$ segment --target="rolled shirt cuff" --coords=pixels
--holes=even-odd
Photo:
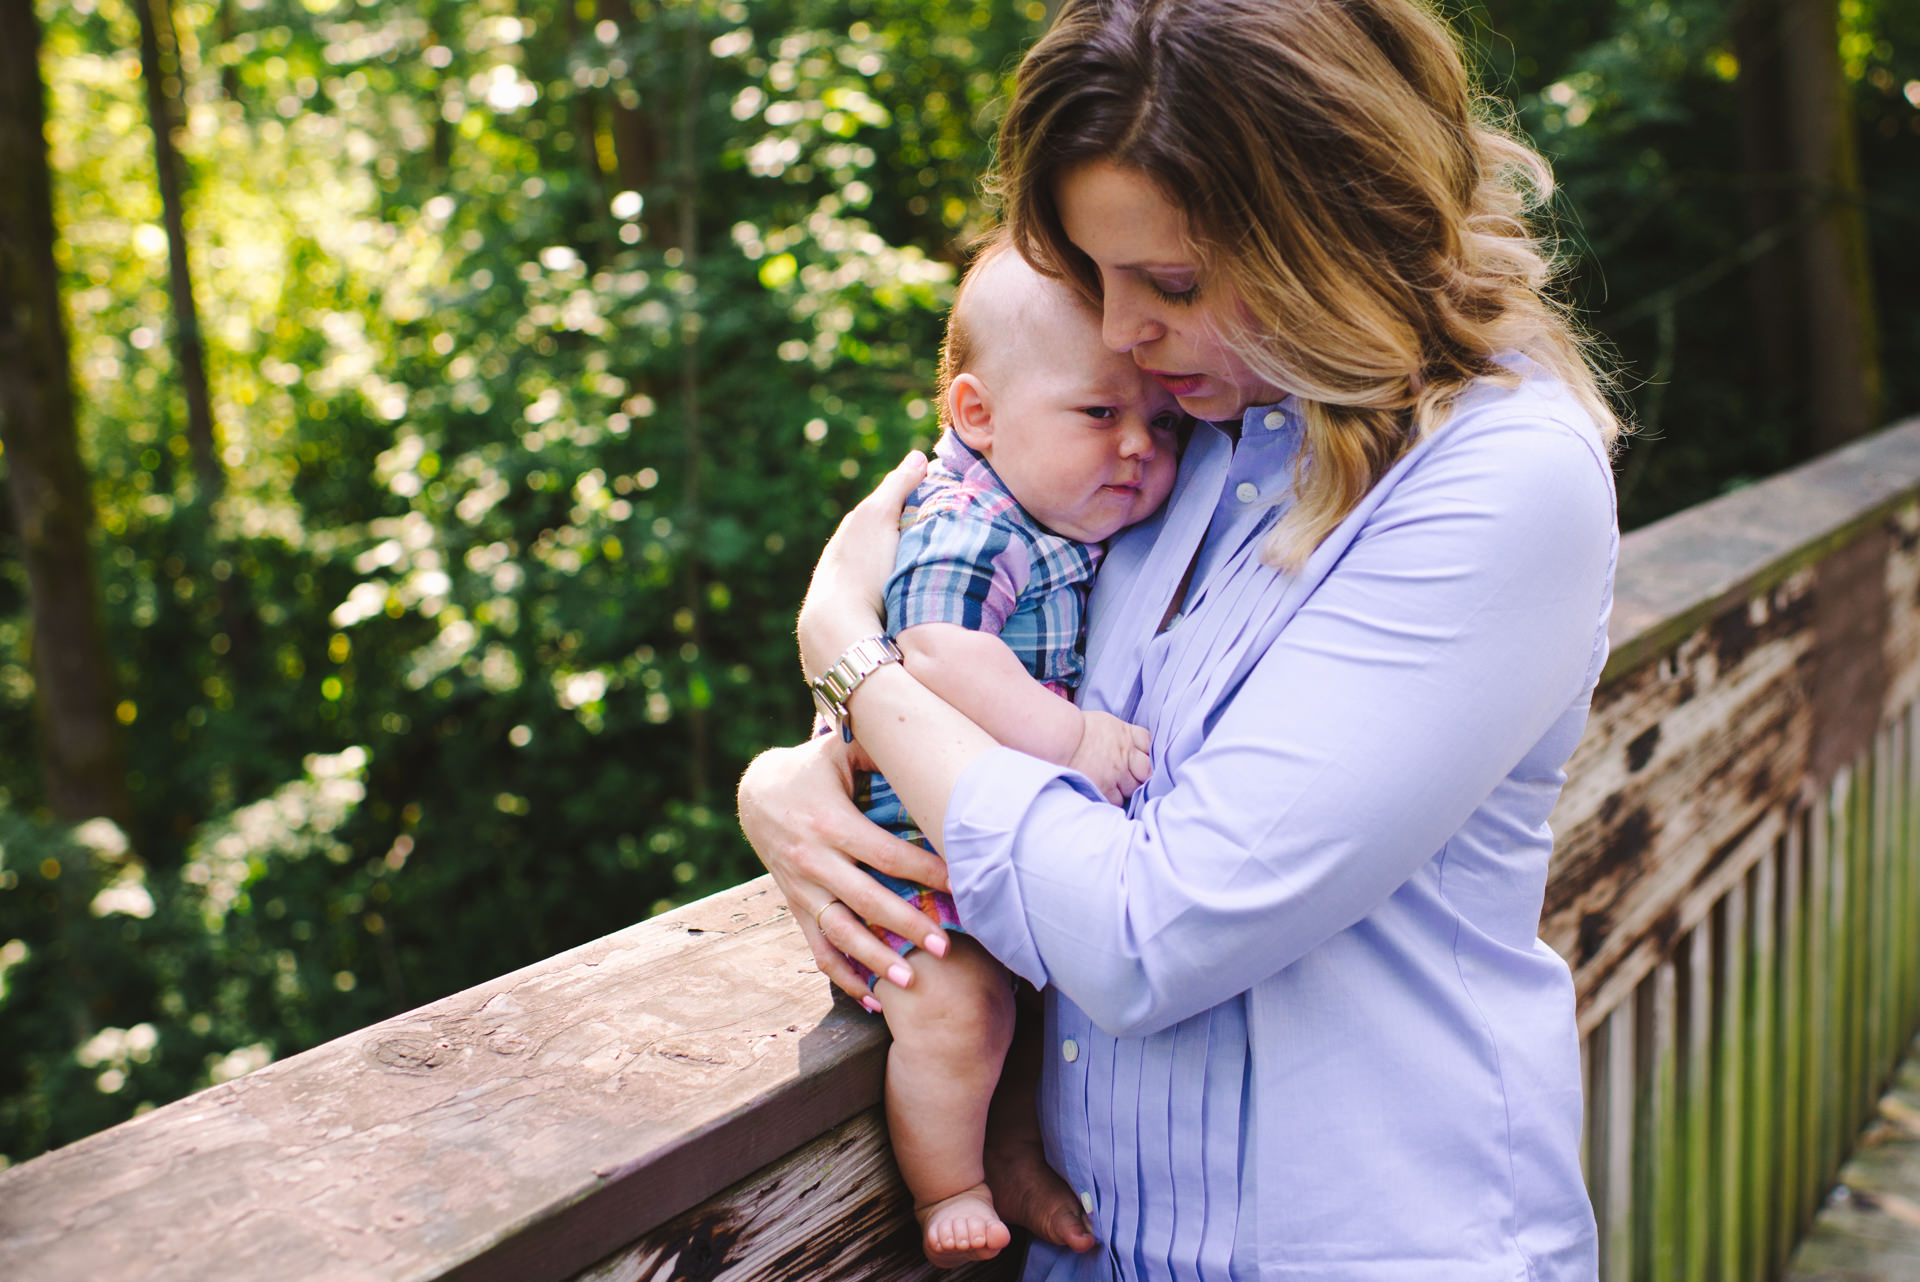
[[[1042,794],[1054,787],[1080,793],[1097,805],[1106,805],[1089,782],[1075,772],[1006,747],[996,747],[977,756],[962,772],[947,805],[944,850],[951,888],[967,930],[1009,969],[1039,988],[1050,981],[1029,925],[1029,915],[1014,853],[1020,829]]]

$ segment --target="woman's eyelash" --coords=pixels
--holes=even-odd
[[[1200,295],[1200,284],[1196,282],[1181,290],[1170,289],[1149,278],[1148,285],[1161,300],[1173,304],[1185,305],[1195,303]]]

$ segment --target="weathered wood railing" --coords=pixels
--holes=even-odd
[[[1622,549],[1611,661],[1555,823],[1561,837],[1542,932],[1575,966],[1588,1077],[1587,1161],[1609,1278],[1767,1278],[1777,1273],[1920,1016],[1920,420],[1627,537]],[[884,1049],[878,1024],[829,992],[764,878],[213,1088],[0,1175],[0,1277],[11,1279],[512,1279],[516,1281],[924,1278],[876,1110]],[[1002,1264],[945,1276],[1006,1276]]]

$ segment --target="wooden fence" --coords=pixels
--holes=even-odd
[[[1587,1170],[1602,1231],[1604,1278],[1773,1278],[1837,1169],[1920,1014],[1920,420],[1628,536],[1622,547],[1611,659],[1554,825],[1561,835],[1541,932],[1575,967],[1588,1078]],[[879,1023],[829,992],[764,878],[345,1037],[0,1174],[0,1277],[11,1279],[512,1279],[516,1282],[891,1279],[934,1277],[920,1259],[877,1113],[884,1045]],[[999,1262],[943,1275],[957,1280],[1009,1276]]]

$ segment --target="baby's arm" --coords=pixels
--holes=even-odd
[[[1050,762],[1079,770],[1111,801],[1119,803],[1149,776],[1148,733],[1106,713],[1080,710],[1033,678],[1001,638],[948,623],[927,623],[907,628],[897,637],[910,672],[919,681],[1003,744]]]

